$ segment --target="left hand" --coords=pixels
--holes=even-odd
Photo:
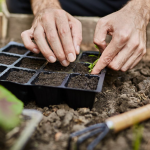
[[[115,70],[127,71],[128,69],[132,69],[142,58],[146,53],[146,29],[149,19],[149,10],[145,7],[133,5],[132,1],[123,8],[117,12],[114,13],[100,19],[97,25],[94,38],[94,42],[98,47],[103,49],[103,52],[99,60],[94,68],[92,72],[92,74],[99,74],[102,69],[103,69],[107,66]],[[107,34],[108,34],[112,35],[112,39],[108,46],[106,46],[106,44],[105,39]]]

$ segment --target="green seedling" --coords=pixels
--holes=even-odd
[[[94,55],[87,55],[90,57],[96,57],[97,59],[92,63],[87,62],[85,63],[89,63],[88,69],[89,67],[89,72],[90,74],[98,61],[100,57],[101,54],[100,51],[98,56]],[[94,46],[98,49],[99,49],[97,45]]]
[[[19,117],[22,112],[23,108],[23,103],[18,99],[10,92],[2,86],[0,86],[0,128],[5,131],[7,132],[8,131],[12,129],[17,126],[20,122],[20,117]]]
[[[133,150],[139,150],[140,148],[142,137],[143,130],[143,126],[141,125],[135,125],[133,129],[134,137],[133,146]]]

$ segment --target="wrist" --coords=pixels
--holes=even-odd
[[[141,0],[143,1],[139,0],[133,0],[129,2],[126,6],[121,9],[124,11],[128,11],[128,13],[133,13],[138,16],[145,21],[145,22],[147,25],[150,19],[150,4],[149,6],[150,0]]]
[[[46,9],[61,9],[60,3],[56,0],[31,0],[31,3],[34,16],[35,15],[40,12]]]

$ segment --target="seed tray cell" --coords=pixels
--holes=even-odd
[[[80,58],[79,56],[79,61],[81,62],[85,62],[88,63],[86,62],[92,63],[96,60],[97,60],[99,53],[100,52],[93,51],[95,52],[89,51],[87,52],[85,52],[81,53]],[[93,57],[90,56],[93,55]]]
[[[44,58],[45,57],[41,54],[43,53],[35,54],[31,52],[26,56],[38,57],[40,58]]]
[[[70,63],[68,67],[66,67],[62,66],[58,61],[54,63],[49,63],[45,66],[44,70],[47,71],[52,71],[57,72],[55,71],[62,72],[69,72],[74,68],[75,64],[76,63]]]
[[[0,54],[0,63],[3,64],[10,65],[14,63],[19,57],[8,55],[4,54]]]
[[[92,108],[94,101],[96,92],[101,92],[106,71],[106,69],[102,70],[102,72],[98,75],[90,75],[88,72],[88,64],[81,61],[82,56],[87,55],[95,55],[99,56],[97,52],[84,52],[79,55],[74,63],[70,63],[69,67],[64,67],[58,62],[51,64],[47,62],[45,58],[40,58],[39,56],[31,55],[30,51],[25,52],[23,55],[19,54],[11,53],[8,54],[8,48],[16,47],[22,49],[26,49],[23,45],[15,42],[11,42],[4,47],[0,49],[0,56],[10,55],[9,56],[17,59],[11,63],[7,63],[7,61],[1,62],[0,71],[0,84],[4,86],[24,102],[26,103],[34,99],[38,105],[42,107],[50,105],[55,105],[60,104],[65,102],[71,107],[75,109],[82,107],[87,107]]]
[[[41,68],[44,64],[45,63],[47,62],[44,60],[32,58],[24,58],[14,66],[25,68],[34,69],[36,70]]]
[[[16,54],[23,55],[28,51],[26,48],[17,46],[10,46],[4,50],[2,51],[8,53],[12,53]]]

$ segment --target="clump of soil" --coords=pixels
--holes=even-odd
[[[34,74],[34,73],[29,72],[21,70],[17,71],[14,71],[10,72],[6,79],[7,80],[12,82],[23,83],[27,83],[29,80]]]
[[[16,47],[12,47],[12,48],[6,51],[6,52],[18,54],[22,55],[26,53],[28,50],[21,48]]]
[[[43,53],[36,54],[31,52],[27,55],[30,56],[43,58],[45,57],[41,54]]]
[[[86,55],[82,55],[81,59],[80,57],[80,62],[87,62],[92,63],[98,59],[97,55],[95,55],[95,57],[88,56],[91,54],[88,55],[87,53]]]
[[[79,62],[73,70],[75,72],[83,74],[89,74],[89,70],[88,65],[80,63]]]
[[[59,62],[54,62],[56,63],[48,63],[44,69],[44,70],[49,71],[60,71],[67,72],[71,70],[71,68],[72,70],[75,65],[75,63],[70,63],[70,65],[66,67],[62,66]]]
[[[38,78],[38,81],[34,83],[37,85],[41,85],[52,86],[57,86],[61,85],[61,84],[67,75],[68,74],[62,73],[50,73],[52,74],[41,73]]]
[[[13,63],[19,58],[17,57],[5,55],[0,55],[0,63],[8,65],[14,64]]]
[[[44,60],[40,60],[27,58],[25,58],[20,62],[22,63],[18,66],[20,67],[34,69],[40,69],[40,67],[46,62]]]
[[[96,90],[98,82],[98,78],[96,77],[90,77],[92,78],[87,77],[84,75],[76,75],[78,76],[71,77],[71,78],[68,84],[68,87],[82,89],[92,90]]]

